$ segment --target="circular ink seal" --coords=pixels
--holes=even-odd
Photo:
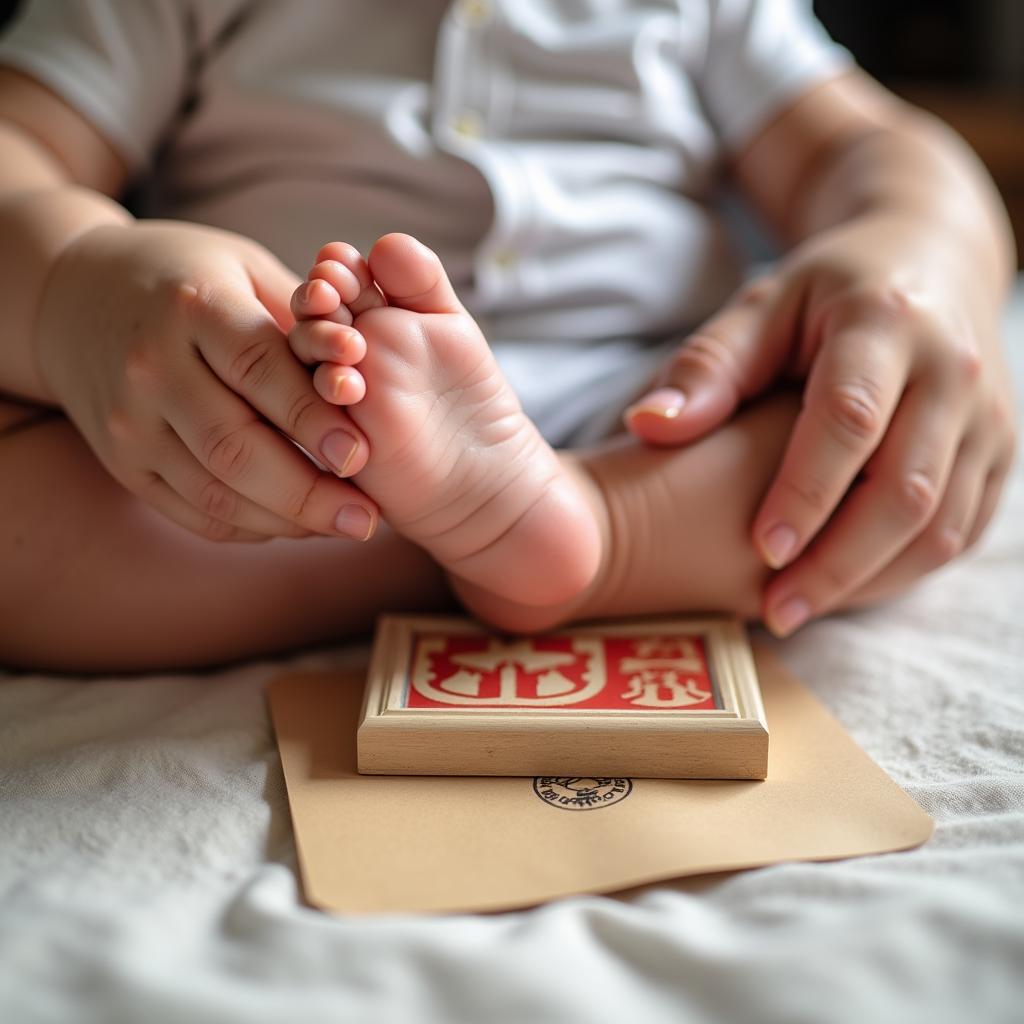
[[[633,786],[630,778],[556,777],[535,777],[533,787],[537,796],[550,806],[570,811],[586,811],[610,806],[623,800],[631,793]]]

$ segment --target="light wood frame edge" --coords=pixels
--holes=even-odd
[[[438,630],[475,636],[488,630],[467,619],[443,616],[382,616],[378,623],[358,731],[386,729],[398,731],[429,729],[451,734],[485,727],[496,732],[520,732],[543,721],[547,730],[570,732],[592,729],[626,730],[641,725],[648,731],[768,733],[766,717],[757,684],[756,666],[742,627],[733,619],[714,616],[687,618],[687,626],[709,638],[708,658],[726,709],[713,712],[659,711],[655,713],[612,710],[564,711],[555,718],[548,709],[472,710],[443,710],[394,708],[390,706],[401,670],[403,681],[407,665],[398,661],[406,656],[412,634],[419,630]],[[556,630],[559,634],[574,635],[631,633],[639,627],[655,632],[659,626],[677,628],[680,617],[607,624],[598,623]],[[745,684],[749,680],[756,682],[753,688]]]

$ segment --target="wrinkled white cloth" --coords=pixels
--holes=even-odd
[[[331,918],[301,905],[283,780],[264,704],[264,685],[283,666],[344,666],[359,652],[334,650],[207,673],[90,680],[29,675],[0,677],[0,1021],[82,1024],[325,1021],[526,1024],[684,1024],[692,1022],[1019,1024],[1024,998],[1024,473],[1017,463],[1001,513],[980,549],[886,607],[818,622],[778,647],[783,657],[861,744],[938,822],[934,838],[915,851],[828,863],[795,863],[753,870],[692,886],[656,885],[624,900],[585,896],[522,912],[490,916]],[[1024,283],[1010,321],[1018,392],[1024,394]]]

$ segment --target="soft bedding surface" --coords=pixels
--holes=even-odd
[[[342,649],[211,673],[94,680],[26,675],[0,677],[0,1021],[150,1022],[183,1021],[530,1022],[910,1022],[1024,1021],[1024,472],[1018,463],[997,521],[979,549],[890,606],[818,622],[778,647],[782,656],[864,747],[938,822],[934,838],[916,851],[830,863],[792,863],[684,884],[653,886],[622,899],[582,897],[515,914],[426,918],[330,918],[301,905],[284,787],[263,700],[264,684],[284,666],[327,667],[349,663],[360,654]],[[1024,394],[1024,296],[1020,290],[1008,326],[1018,392]]]

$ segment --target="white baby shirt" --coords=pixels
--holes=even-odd
[[[209,0],[30,0],[0,44],[0,61],[36,76],[92,121],[137,173],[150,179],[144,213],[206,223],[247,234],[304,274],[321,243],[340,237],[365,250],[384,231],[407,230],[438,250],[464,300],[494,342],[601,343],[629,364],[618,339],[676,338],[721,304],[738,282],[742,264],[716,206],[716,171],[728,149],[740,147],[786,102],[849,64],[849,56],[828,38],[801,0]]]

